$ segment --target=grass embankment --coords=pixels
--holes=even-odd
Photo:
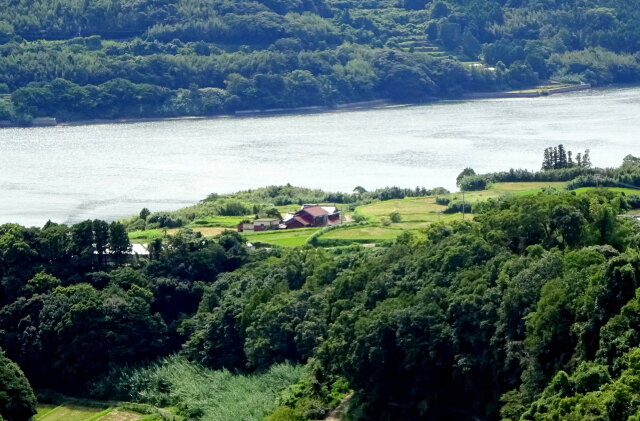
[[[105,379],[111,388],[116,388],[120,394],[125,393],[133,400],[153,405],[162,405],[167,403],[177,408],[180,416],[187,420],[195,418],[210,421],[261,421],[277,408],[277,397],[287,387],[298,382],[303,373],[303,367],[286,364],[276,364],[261,374],[245,375],[234,374],[225,370],[214,371],[199,365],[191,363],[182,357],[174,356],[162,360],[147,367],[134,369],[128,368]]]

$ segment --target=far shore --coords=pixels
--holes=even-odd
[[[451,100],[457,100],[468,101],[486,99],[532,98],[563,94],[573,92],[594,89],[590,84],[579,84],[581,85],[562,86],[555,88],[534,88],[529,90],[515,91],[481,92],[466,93],[457,98],[448,98],[434,97],[425,102],[417,103],[401,103],[386,99],[340,104],[329,106],[311,106],[307,107],[245,110],[237,111],[232,114],[224,114],[205,116],[155,117],[141,118],[95,119],[51,123],[51,119],[47,119],[49,123],[40,125],[36,124],[29,127],[67,127],[91,125],[118,124],[126,124],[150,122],[175,121],[194,121],[224,118],[239,118],[284,115],[316,114],[340,111],[350,111],[380,109],[391,107],[416,106]],[[10,125],[3,121],[0,128],[13,128],[22,126]]]

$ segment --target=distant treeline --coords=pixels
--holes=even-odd
[[[563,145],[545,149],[542,169],[538,171],[532,171],[524,169],[512,169],[508,171],[483,174],[477,174],[470,168],[465,169],[458,177],[457,183],[461,190],[469,191],[486,189],[491,183],[498,182],[556,182],[569,181],[567,187],[572,190],[582,187],[625,187],[640,190],[640,158],[629,155],[624,158],[621,166],[617,168],[592,168],[589,154],[589,150],[575,155],[575,160],[571,158],[572,154],[565,151]]]

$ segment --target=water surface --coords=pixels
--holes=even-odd
[[[249,118],[226,118],[83,126],[0,130],[0,223],[11,222],[38,226],[49,220],[71,223],[90,218],[114,219],[136,213],[144,206],[154,211],[175,209],[196,202],[212,192],[222,193],[274,184],[290,184],[349,192],[359,184],[368,189],[393,185],[455,188],[455,177],[467,165],[479,172],[506,170],[514,168],[539,169],[544,148],[561,143],[576,153],[590,148],[593,164],[599,166],[617,166],[626,154],[640,155],[640,88],[580,92],[559,96],[525,99],[496,99],[308,115],[290,115]]]

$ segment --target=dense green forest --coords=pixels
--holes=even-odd
[[[214,385],[230,380],[238,390],[253,391],[259,381],[272,405],[270,414],[246,416],[261,421],[320,419],[352,390],[347,420],[640,420],[640,294],[640,223],[622,213],[637,206],[638,198],[600,188],[580,194],[548,188],[535,195],[498,197],[475,206],[473,220],[432,224],[418,233],[402,235],[393,243],[372,248],[357,246],[248,249],[240,236],[231,230],[210,239],[187,229],[152,242],[148,259],[129,255],[124,224],[93,220],[70,226],[49,223],[39,229],[9,224],[0,226],[0,358],[0,395],[0,415],[10,421],[27,420],[36,405],[30,387],[76,396],[176,408],[187,419],[231,419],[211,416],[226,389]],[[293,201],[322,192],[288,187],[241,192],[261,200],[287,195]],[[629,155],[615,174],[640,175],[640,160]],[[256,374],[254,383],[240,375]]]
[[[0,5],[0,119],[26,125],[35,117],[55,117],[61,121],[96,118],[153,117],[224,114],[238,110],[327,105],[378,99],[418,103],[435,97],[456,97],[465,92],[532,87],[549,80],[568,83],[587,82],[594,84],[640,82],[640,13],[634,3],[624,0],[489,0],[267,0],[245,1],[209,0],[1,0]]]

